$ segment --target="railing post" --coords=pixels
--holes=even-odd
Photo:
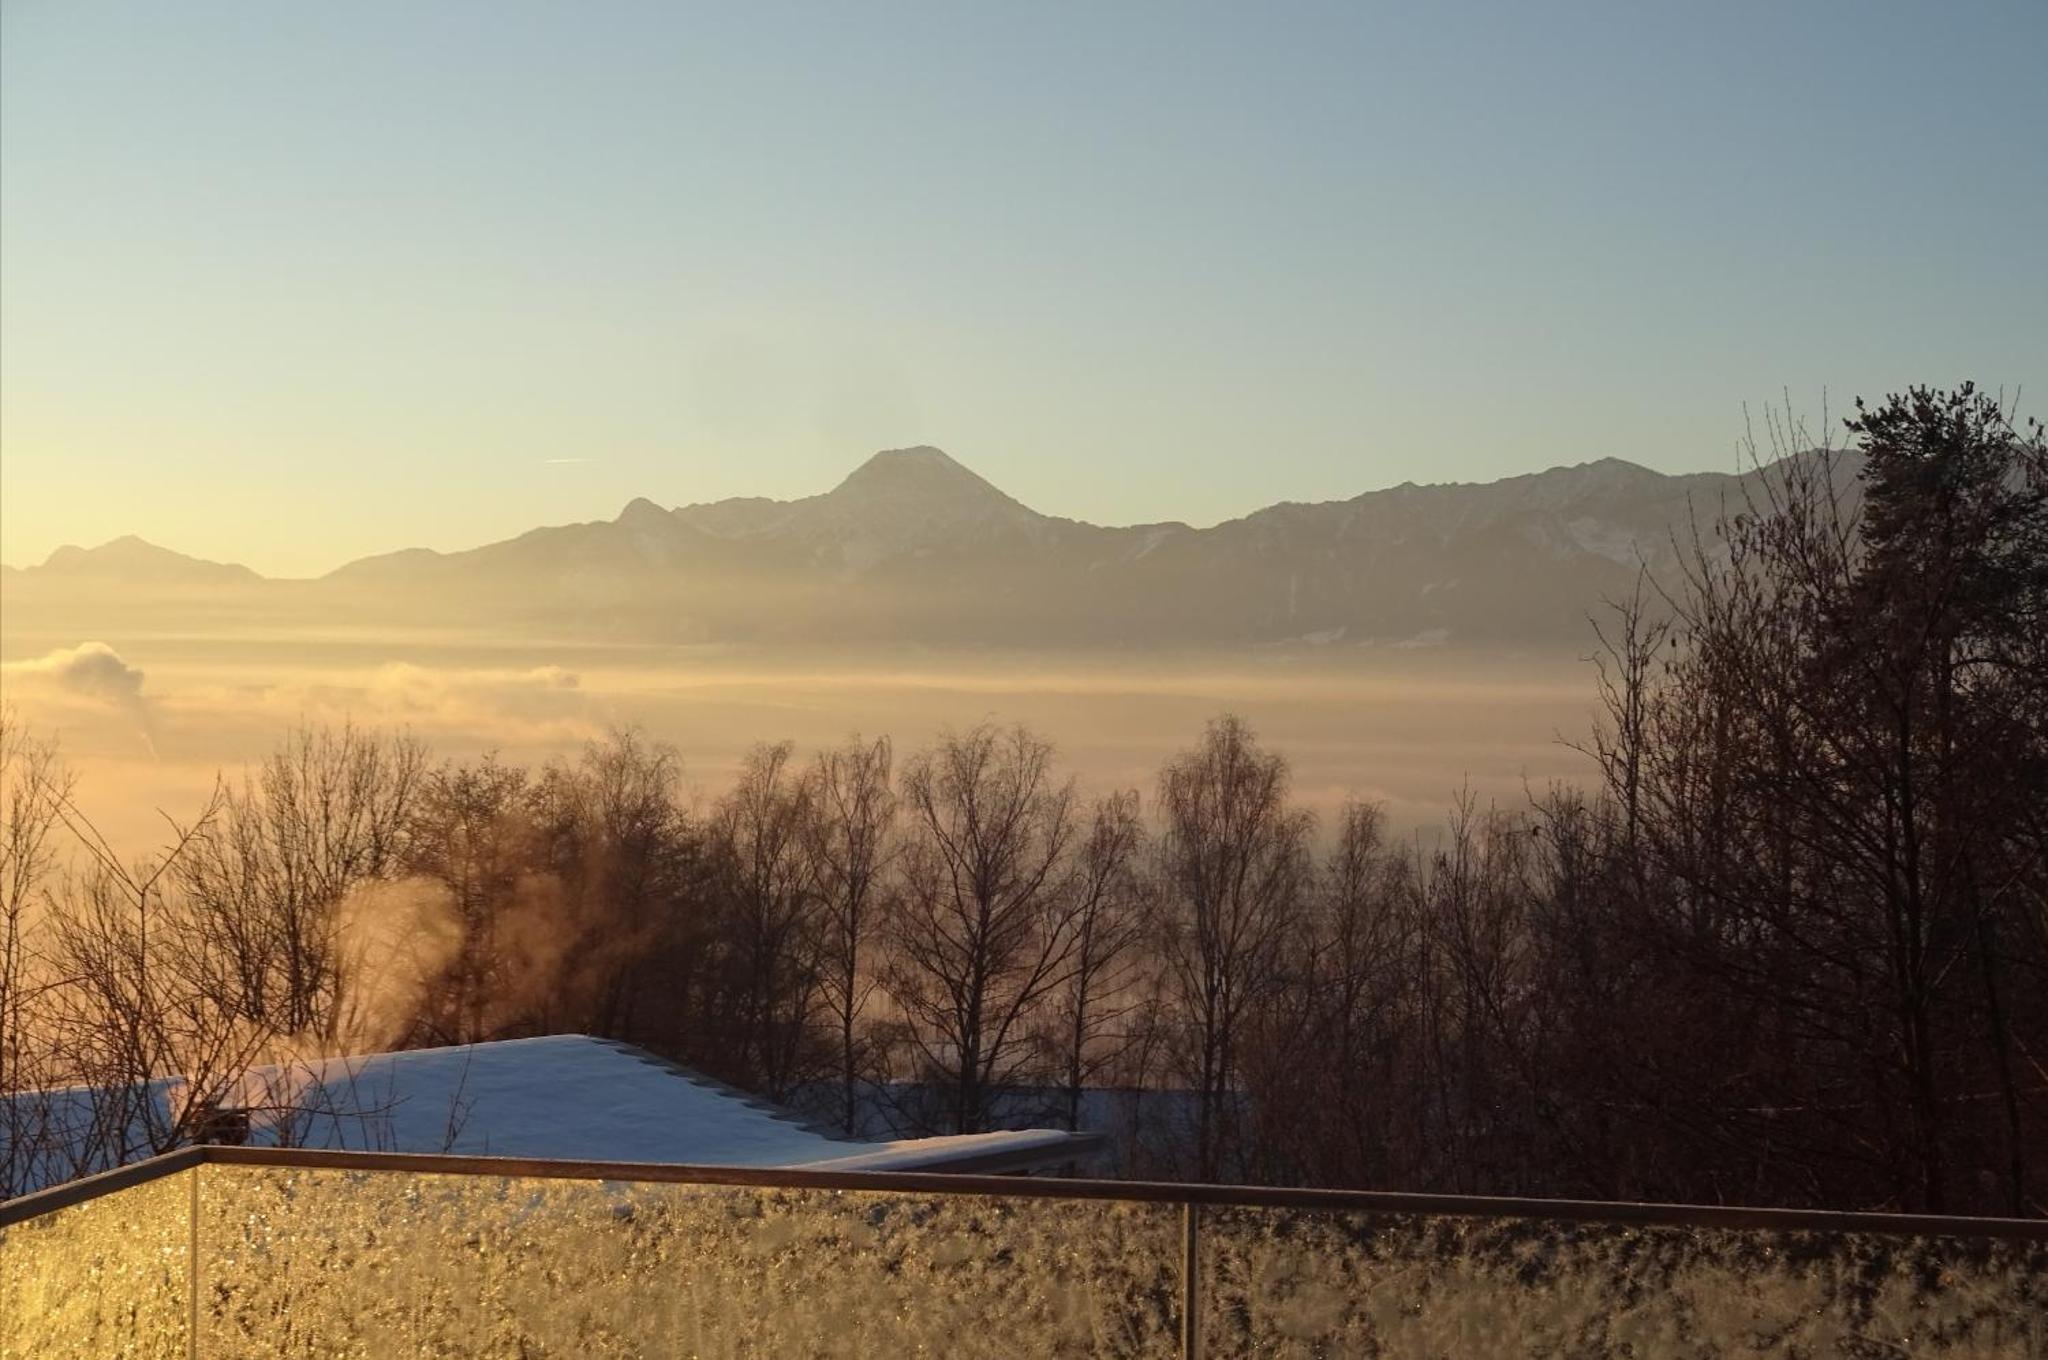
[[[1201,1349],[1199,1266],[1199,1239],[1201,1206],[1194,1202],[1183,1202],[1181,1323],[1180,1350],[1183,1360],[1199,1360]]]
[[[198,1360],[201,1352],[200,1335],[200,1295],[201,1273],[200,1250],[200,1178],[204,1160],[194,1164],[186,1173],[190,1178],[188,1205],[188,1276],[187,1280],[188,1298],[188,1360]]]

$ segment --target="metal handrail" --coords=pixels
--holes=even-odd
[[[1733,1206],[1554,1199],[921,1172],[835,1172],[815,1170],[235,1146],[195,1146],[0,1203],[0,1228],[203,1164],[376,1172],[717,1185],[746,1187],[1163,1203],[1176,1205],[1306,1209],[1365,1214],[1513,1218],[1616,1225],[1742,1229],[1787,1232],[1848,1232],[2048,1242],[2048,1220]]]

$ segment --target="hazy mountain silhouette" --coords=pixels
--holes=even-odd
[[[130,534],[90,549],[69,545],[54,550],[41,566],[13,574],[24,577],[35,575],[50,579],[102,582],[119,585],[166,585],[211,586],[254,584],[263,579],[246,566],[208,561],[172,551]]]
[[[1667,572],[1676,564],[1672,542],[1743,494],[1734,474],[1666,475],[1614,458],[1481,484],[1404,485],[1332,503],[1282,503],[1206,529],[1173,522],[1110,528],[1036,513],[934,447],[878,452],[827,493],[790,501],[740,498],[668,509],[637,498],[613,520],[542,528],[476,549],[446,554],[417,549],[357,560],[314,582],[265,582],[243,568],[204,563],[128,538],[94,550],[62,549],[40,568],[10,574],[9,595],[24,599],[61,580],[148,590],[172,582],[259,591],[276,606],[364,620],[539,625],[652,641],[766,640],[812,642],[1337,646],[1583,640],[1587,612],[1632,588],[1641,565]]]

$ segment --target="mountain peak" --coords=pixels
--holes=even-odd
[[[961,471],[967,471],[964,467],[941,449],[927,444],[879,451],[870,457],[857,471],[916,468]]]
[[[76,564],[103,561],[160,558],[177,555],[134,534],[126,534],[90,548],[74,544],[66,544],[54,550],[43,565],[65,568]]]
[[[129,533],[90,549],[71,544],[60,547],[50,554],[39,570],[55,575],[118,576],[153,579],[227,582],[257,580],[256,574],[244,566],[207,561],[176,552]]]
[[[629,528],[657,526],[667,524],[671,518],[671,513],[646,497],[636,497],[625,506],[616,518],[616,522]]]
[[[837,491],[867,491],[888,493],[950,489],[955,495],[962,491],[1001,497],[1002,493],[984,479],[936,447],[917,446],[877,452],[844,479]]]

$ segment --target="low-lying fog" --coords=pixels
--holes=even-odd
[[[1513,805],[1551,779],[1585,779],[1590,764],[1558,739],[1583,737],[1593,717],[1593,668],[1572,654],[1380,648],[1221,656],[1031,655],[914,650],[864,655],[641,647],[307,633],[250,637],[148,635],[66,637],[39,631],[0,638],[0,692],[24,722],[56,737],[80,781],[78,803],[121,848],[137,851],[162,839],[162,813],[191,818],[219,770],[235,777],[299,721],[407,727],[449,758],[495,752],[531,765],[569,753],[614,725],[634,725],[681,751],[694,796],[715,797],[749,744],[787,738],[808,749],[857,733],[889,733],[905,753],[948,725],[1022,721],[1054,738],[1068,769],[1090,788],[1135,787],[1149,799],[1159,763],[1195,739],[1207,718],[1234,709],[1294,765],[1297,798],[1324,813],[1350,795],[1383,802],[1400,828],[1433,827],[1462,784],[1482,799]]]

